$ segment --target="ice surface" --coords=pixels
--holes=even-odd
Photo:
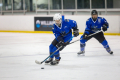
[[[77,56],[77,53],[80,49],[79,45],[80,43],[79,41],[66,47],[63,51],[59,52],[61,53],[61,60],[59,65],[55,66],[45,65],[44,63],[41,65],[35,64],[35,60],[43,61],[49,54],[49,46],[54,38],[54,35],[52,34],[40,34],[20,33],[0,33],[0,80],[120,80],[120,36],[105,36],[110,46],[114,53],[114,55],[111,55],[108,53],[106,51],[100,43],[96,40],[94,38],[87,42],[85,56]],[[80,38],[80,36],[78,37],[73,39],[73,41]],[[41,69],[41,67],[43,67],[46,69]]]

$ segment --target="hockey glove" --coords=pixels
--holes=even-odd
[[[79,29],[73,29],[73,33],[74,37],[75,37],[79,36]]]
[[[60,47],[62,48],[58,49],[61,51],[66,45],[66,43],[62,40],[60,41],[59,42],[56,46],[58,48]],[[62,46],[62,47],[61,47],[61,46]]]
[[[83,39],[87,39],[88,38],[88,34],[86,33],[83,34]]]
[[[103,24],[102,29],[104,32],[107,31],[107,27],[108,26],[104,25]]]

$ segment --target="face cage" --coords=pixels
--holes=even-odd
[[[62,19],[60,19],[60,24],[56,24],[55,19],[54,21],[55,25],[59,26],[62,22]]]

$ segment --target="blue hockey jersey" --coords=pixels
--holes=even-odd
[[[55,37],[58,41],[63,40],[66,42],[68,40],[72,37],[72,33],[71,29],[77,29],[77,25],[76,21],[68,19],[65,19],[65,20],[61,22],[61,26],[60,27],[55,24],[54,24],[52,29],[53,33],[55,36]]]
[[[96,32],[100,30],[101,30],[101,28],[104,24],[108,26],[106,27],[109,28],[108,22],[107,22],[105,18],[99,17],[98,17],[96,21],[92,21],[94,20],[91,18],[89,18],[86,22],[86,26],[85,33],[89,34],[92,33]]]

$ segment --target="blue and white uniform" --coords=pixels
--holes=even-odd
[[[103,26],[104,25],[108,26],[106,27],[109,28],[109,25],[105,18],[99,17],[98,16],[95,22],[92,18],[93,17],[89,18],[86,22],[86,26],[84,34],[85,34],[89,35],[101,30],[101,29]],[[88,39],[83,39],[83,34],[80,39],[81,39],[80,42],[81,51],[85,51],[85,42],[86,42],[93,37],[97,39],[104,47],[104,49],[105,47],[107,51],[110,52],[111,51],[109,47],[108,43],[105,38],[103,32],[101,32],[93,36],[86,38]]]
[[[55,40],[51,43],[49,47],[50,53],[51,54],[55,51],[57,50],[56,44],[60,41],[63,40],[61,41],[67,42],[68,40],[72,38],[72,30],[70,29],[77,29],[77,25],[76,21],[68,19],[65,19],[65,20],[61,22],[61,26],[59,27],[58,25],[54,24],[52,29],[53,33],[55,36]],[[50,57],[53,58],[55,56],[56,59],[59,59],[60,53],[59,55],[59,50],[52,56]],[[70,41],[71,41],[72,40],[70,40]]]

